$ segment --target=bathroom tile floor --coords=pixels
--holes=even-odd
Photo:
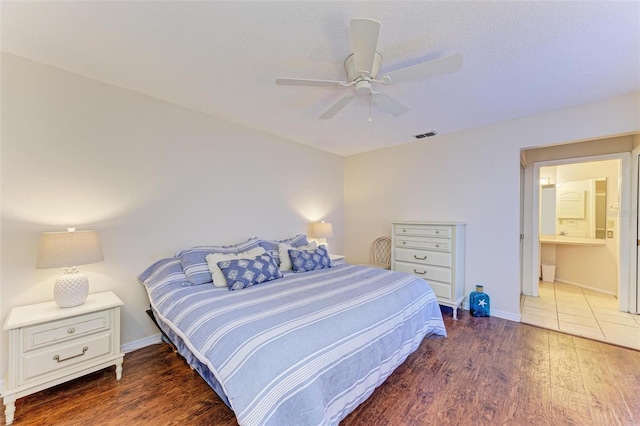
[[[640,316],[618,311],[617,306],[618,302],[616,297],[596,292],[572,285],[558,282],[551,283],[540,281],[539,286],[539,297],[521,296],[521,322],[537,326],[640,350]]]

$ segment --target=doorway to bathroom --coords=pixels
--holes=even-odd
[[[630,303],[631,286],[636,278],[630,276],[636,253],[631,247],[632,229],[629,212],[631,188],[631,152],[633,148],[633,136],[538,149],[523,153],[525,164],[525,205],[523,213],[525,224],[525,246],[528,250],[523,259],[523,276],[521,304],[521,322],[640,349],[640,316],[629,313],[631,304],[635,308],[635,299]],[[541,279],[541,263],[555,266],[555,276],[544,283]],[[542,217],[544,207],[554,216]],[[608,148],[619,153],[604,153]],[[551,203],[545,207],[545,200]]]

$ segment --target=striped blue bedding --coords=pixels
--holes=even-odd
[[[154,272],[141,275],[140,279],[146,286],[153,309],[164,323],[183,340],[195,357],[211,371],[222,388],[240,425],[334,425],[356,408],[413,352],[427,335],[447,336],[436,297],[426,281],[409,274],[353,265],[340,265],[333,268],[304,273],[288,273],[282,278],[234,292],[210,285],[186,286],[174,262],[170,261],[156,267]]]

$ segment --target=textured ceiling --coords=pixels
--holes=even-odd
[[[507,1],[435,2],[142,2],[21,2],[1,1],[1,50],[167,101],[343,156],[412,141],[414,135],[432,130],[445,134],[548,111],[640,91],[640,1],[514,2]],[[327,108],[348,93],[349,89],[276,86],[277,76],[337,80],[345,79],[343,60],[350,54],[349,23],[352,18],[370,18],[382,21],[378,47],[384,58],[381,74],[415,63],[460,53],[465,57],[462,70],[454,74],[437,76],[424,81],[402,83],[380,89],[409,107],[410,111],[396,119],[371,106],[372,123],[368,123],[369,107],[366,98],[353,101],[330,121],[317,119]]]

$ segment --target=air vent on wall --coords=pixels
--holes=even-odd
[[[428,137],[431,137],[436,135],[438,134],[434,131],[429,131],[429,132],[422,134],[415,135],[415,138],[420,139]]]

